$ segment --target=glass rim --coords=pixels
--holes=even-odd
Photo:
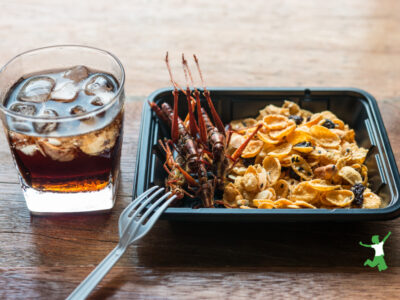
[[[29,116],[19,113],[13,111],[4,106],[3,102],[0,103],[0,110],[6,115],[20,119],[33,122],[47,122],[50,120],[57,122],[62,122],[79,120],[84,119],[89,117],[93,117],[105,111],[113,105],[120,96],[121,92],[122,93],[125,81],[125,71],[123,66],[120,60],[113,54],[111,52],[94,47],[81,45],[66,44],[64,45],[56,45],[37,48],[26,51],[19,54],[15,56],[6,63],[0,70],[0,76],[5,69],[18,58],[27,54],[43,50],[57,48],[78,48],[100,52],[109,56],[117,63],[122,74],[121,81],[115,94],[113,98],[105,105],[90,111],[78,115],[70,116],[51,116],[47,117],[35,116]],[[21,74],[22,77],[25,74]]]

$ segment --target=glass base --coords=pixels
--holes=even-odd
[[[93,212],[108,211],[114,207],[116,191],[116,184],[111,183],[103,189],[98,191],[88,192],[64,193],[43,191],[39,191],[25,185],[22,187],[25,200],[28,208],[33,215],[47,215],[51,214],[74,213]]]

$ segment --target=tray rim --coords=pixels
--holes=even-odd
[[[275,92],[296,93],[303,92],[307,93],[311,92],[325,92],[356,93],[366,99],[371,109],[372,116],[374,120],[373,124],[378,131],[382,139],[393,178],[396,198],[393,204],[385,208],[373,209],[317,209],[313,210],[309,209],[285,209],[263,210],[252,209],[248,210],[234,209],[210,208],[190,209],[192,208],[176,208],[170,207],[162,214],[162,219],[177,220],[205,221],[210,220],[230,221],[242,219],[246,221],[261,221],[265,222],[272,221],[303,221],[351,221],[374,220],[387,220],[395,218],[400,215],[400,207],[399,194],[400,178],[398,169],[383,120],[376,100],[371,94],[364,90],[352,87],[273,87],[261,86],[257,87],[237,86],[233,87],[215,86],[207,87],[210,92]],[[161,94],[174,91],[172,87],[164,87],[153,91],[148,97],[143,106],[134,177],[133,186],[133,199],[137,196],[138,181],[140,177],[138,172],[141,164],[141,149],[143,144],[147,138],[144,133],[145,124],[152,114],[150,107],[145,103],[148,101],[152,101]]]

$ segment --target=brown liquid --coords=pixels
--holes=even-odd
[[[70,193],[102,190],[111,183],[115,183],[119,172],[119,163],[122,140],[123,111],[120,111],[116,116],[112,117],[103,112],[91,118],[74,121],[69,124],[61,123],[52,128],[51,124],[39,127],[33,122],[24,122],[23,124],[29,132],[24,133],[9,129],[8,138],[17,167],[26,185],[40,191],[65,192]],[[47,109],[55,111],[57,116],[64,116],[75,115],[83,112],[90,112],[107,103],[117,89],[116,80],[109,74],[88,71],[87,77],[76,83],[80,87],[73,101],[61,101],[50,98],[42,102],[33,102],[21,100],[19,93],[24,84],[31,78],[44,75],[54,79],[55,83],[67,81],[63,76],[66,71],[62,70],[55,72],[45,72],[25,77],[16,83],[8,93],[6,104],[9,108],[16,104],[21,105],[28,105],[34,111],[33,116],[39,116]],[[98,74],[109,79],[109,90],[88,94],[85,89],[92,76],[98,76]],[[92,131],[80,134],[80,128],[102,128]],[[74,109],[79,106],[78,110]]]
[[[120,115],[109,127],[118,127],[117,136],[114,146],[96,155],[88,155],[78,148],[74,149],[74,158],[69,161],[61,161],[54,159],[46,154],[46,148],[40,140],[43,138],[32,137],[11,132],[9,134],[11,149],[21,175],[24,179],[26,184],[38,190],[60,192],[72,192],[95,191],[103,189],[111,182],[115,182],[118,171],[121,147],[122,123],[122,118]],[[13,138],[18,134],[18,140],[24,139],[28,140],[30,145],[36,144],[39,150],[35,151],[33,155],[28,155],[16,147]],[[66,137],[61,143],[68,139],[86,139],[85,135],[81,135],[77,137]],[[91,136],[97,133],[92,131]]]

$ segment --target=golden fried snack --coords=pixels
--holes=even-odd
[[[358,146],[355,140],[355,132],[332,112],[326,111],[314,114],[300,108],[295,102],[285,101],[282,107],[268,105],[262,109],[257,117],[232,121],[230,125],[233,130],[228,147],[228,153],[233,153],[254,131],[257,126],[261,127],[257,133],[247,145],[240,158],[229,166],[224,188],[223,203],[228,208],[249,208],[270,209],[363,208],[370,209],[383,207],[382,199],[368,188],[368,168],[364,163],[368,150]]]

